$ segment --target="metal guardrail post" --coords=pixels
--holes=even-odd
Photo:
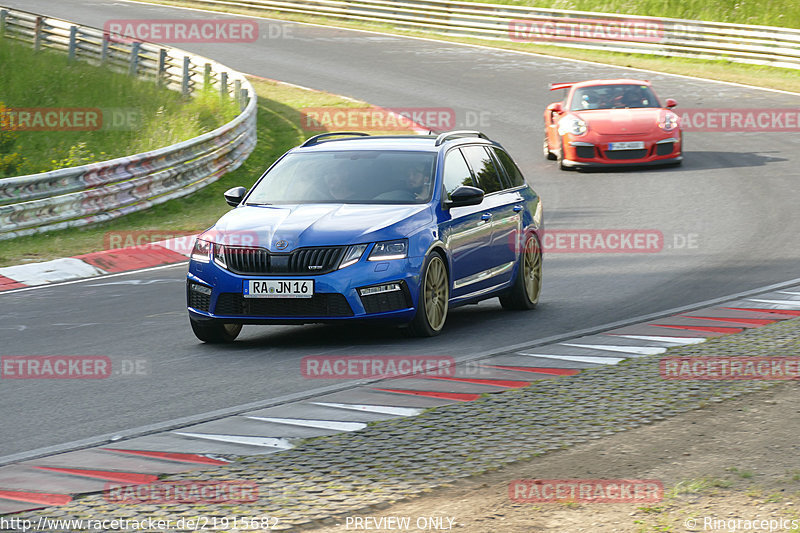
[[[0,241],[42,232],[89,225],[108,220],[189,194],[217,180],[224,174],[238,168],[253,150],[257,142],[256,121],[257,100],[252,91],[239,116],[214,130],[188,140],[139,154],[128,155],[111,160],[35,174],[0,179]],[[199,66],[207,62],[211,65],[211,84],[216,73],[227,69],[210,59],[198,57],[182,50],[169,47],[162,48],[141,42],[131,43],[102,30],[69,23],[65,21],[3,8],[0,12],[7,34],[38,48],[53,46],[55,50],[78,60],[98,58],[115,69],[129,67],[138,78],[150,79],[156,73],[159,82],[171,89],[182,90],[188,97],[199,82]],[[236,71],[232,75],[247,89],[252,85]],[[180,58],[183,57],[183,79],[179,78]]]
[[[6,32],[6,26],[7,22],[8,10],[4,9],[3,9],[1,10],[0,11],[0,36],[4,36]]]
[[[211,68],[212,68],[210,63],[205,63],[204,68],[204,79],[203,86],[204,84],[204,89],[208,89],[211,83],[211,72],[212,72]]]
[[[167,75],[167,50],[163,48],[159,48],[159,52],[157,72],[157,83],[159,86],[164,85]]]
[[[34,29],[34,49],[38,52],[41,48],[42,33],[43,17],[37,16]]]
[[[240,109],[242,108],[242,100],[241,95],[242,87],[241,80],[237,79],[234,82],[234,98]]]
[[[72,25],[70,28],[69,46],[68,53],[68,58],[70,62],[74,61],[76,56],[77,38],[77,30],[78,30],[77,26]]]
[[[102,46],[101,50],[100,61],[101,65],[105,64],[108,58],[109,51],[110,35],[108,32],[104,32],[102,39]]]
[[[220,98],[224,101],[228,96],[228,73],[223,71],[220,75]]]
[[[141,45],[141,43],[137,41],[132,43],[130,59],[129,64],[129,75],[136,76],[138,71],[139,56]]]
[[[188,56],[184,56],[183,61],[182,80],[181,91],[183,96],[189,96],[191,90],[190,85],[190,59]]]

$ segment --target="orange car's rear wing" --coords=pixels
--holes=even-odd
[[[551,91],[555,90],[564,89],[568,89],[574,85],[574,81],[569,83],[556,83],[550,84],[549,88]]]

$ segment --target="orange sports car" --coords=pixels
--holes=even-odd
[[[682,139],[679,116],[670,110],[678,104],[672,99],[666,99],[663,106],[647,80],[616,79],[552,84],[550,90],[566,89],[566,96],[563,101],[550,104],[544,112],[545,133],[543,147],[544,155],[551,160],[558,160],[561,169],[620,166],[676,165],[682,162]]]

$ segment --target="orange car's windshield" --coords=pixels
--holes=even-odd
[[[576,111],[598,109],[647,108],[657,108],[661,106],[651,88],[646,85],[624,84],[615,84],[611,85],[600,85],[577,88],[573,93],[569,110]]]

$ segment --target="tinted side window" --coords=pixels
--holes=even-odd
[[[461,153],[457,148],[447,153],[444,164],[443,181],[444,188],[448,199],[450,198],[450,194],[461,185],[475,186],[469,169]]]
[[[523,186],[525,182],[523,175],[517,166],[508,154],[504,151],[497,148],[493,148],[494,152],[502,167],[503,167],[512,187]]]
[[[477,178],[479,187],[484,190],[485,194],[488,194],[502,190],[504,188],[502,184],[497,170],[489,154],[483,146],[468,146],[461,149],[470,166],[473,170]]]

